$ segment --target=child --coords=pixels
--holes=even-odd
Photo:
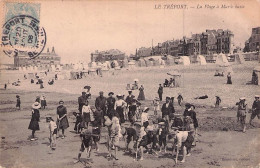
[[[147,107],[145,107],[142,114],[141,115],[141,122],[143,127],[144,125],[144,129],[145,127],[146,129],[149,124],[148,114],[149,108]]]
[[[54,123],[54,119],[53,121],[52,117],[46,117],[47,122],[49,122],[50,138],[50,148],[53,150],[57,149],[56,148],[56,144],[57,130],[57,126],[55,121]]]
[[[158,131],[159,139],[160,151],[161,153],[162,145],[163,145],[164,152],[166,153],[166,148],[167,144],[166,143],[167,131],[165,122],[161,122],[157,125],[159,125],[159,133]]]
[[[141,127],[141,123],[137,122],[136,121],[135,125],[137,133],[138,138],[137,139],[136,145],[135,146],[137,147],[136,152],[136,158],[137,160],[137,155],[140,148],[141,154],[140,162],[141,161],[143,160],[143,148],[147,146],[147,135],[144,129],[145,129],[142,125]]]
[[[82,152],[84,152],[86,148],[86,153],[88,158],[90,157],[93,140],[92,133],[92,127],[87,128],[89,129],[83,129],[80,135],[81,141],[82,142],[81,145],[80,150],[78,154],[78,161],[77,159],[74,163],[80,162],[80,160]]]
[[[134,128],[128,127],[130,128],[124,127],[122,127],[121,132],[122,135],[125,142],[126,147],[126,151],[130,150],[129,149],[128,147],[130,142],[131,142],[132,139],[134,143],[135,142],[137,137],[136,130]]]
[[[16,95],[17,100],[16,107],[19,111],[20,109],[21,103],[20,96],[18,95]]]
[[[153,102],[154,110],[154,115],[157,116],[159,111],[160,111],[160,100],[157,96],[153,101],[152,104]]]
[[[87,128],[90,121],[91,123],[91,119],[90,116],[92,115],[93,117],[93,113],[91,108],[88,102],[89,101],[86,101],[82,108],[82,113],[83,117],[84,127],[86,127]]]
[[[112,125],[110,130],[111,130],[109,145],[109,155],[107,156],[111,157],[112,156],[111,152],[112,148],[115,152],[115,153],[114,157],[116,161],[117,159],[118,161],[117,152],[119,145],[119,139],[121,135],[121,128],[119,123],[119,119],[118,118],[114,116],[112,119]]]
[[[42,109],[46,109],[45,108],[47,105],[46,98],[43,94],[40,98],[41,105]]]

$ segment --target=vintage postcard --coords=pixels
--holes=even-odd
[[[126,168],[130,167],[169,168],[173,167],[188,168],[192,167],[199,168],[217,167],[226,168],[260,168],[260,162],[260,89],[259,85],[260,65],[260,0],[254,0],[144,0],[100,0],[74,0],[0,0],[0,137],[0,168],[50,168],[121,167]]]

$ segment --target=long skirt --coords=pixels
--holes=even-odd
[[[67,129],[69,127],[69,123],[67,117],[65,116],[62,120],[58,121],[57,120],[57,125],[59,129]]]
[[[144,91],[140,91],[139,93],[138,100],[145,100],[145,98]]]
[[[36,131],[36,130],[40,130],[38,121],[34,120],[31,120],[29,125],[28,129]]]
[[[118,107],[117,106],[116,111],[119,116],[120,123],[125,123],[124,115],[124,111],[123,107]]]

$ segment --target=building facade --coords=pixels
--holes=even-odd
[[[220,30],[219,32],[218,30],[217,41],[217,51],[218,55],[220,53],[229,54],[233,54],[234,48],[234,36],[233,32],[232,32],[229,30]]]
[[[117,49],[111,49],[107,51],[102,51],[100,53],[97,49],[94,53],[91,53],[91,62],[102,62],[116,60],[124,60],[126,58],[125,53],[124,53]]]
[[[260,49],[260,27],[255,27],[257,28],[252,28],[252,32],[250,37],[245,43],[245,45],[244,52],[248,52],[259,51]]]
[[[48,52],[42,53],[37,57],[33,59],[32,59],[25,55],[27,54],[23,52],[19,52],[18,55],[19,56],[14,57],[14,66],[17,67],[35,66],[45,66],[56,65],[60,65],[61,57],[56,54],[54,47],[52,47],[52,51],[50,52],[48,48],[47,51]]]

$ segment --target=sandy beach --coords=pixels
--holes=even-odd
[[[259,134],[260,126],[260,122],[257,118],[253,121],[254,127],[247,125],[248,129],[246,133],[242,133],[239,123],[236,120],[236,108],[235,104],[238,100],[242,96],[247,98],[246,102],[250,108],[254,99],[254,95],[259,93],[259,86],[245,84],[251,80],[252,70],[258,64],[255,62],[246,62],[246,64],[240,65],[232,65],[233,71],[232,77],[233,85],[226,85],[226,77],[214,77],[216,65],[211,65],[199,66],[199,65],[167,67],[163,69],[158,67],[154,68],[141,68],[133,70],[129,70],[123,69],[115,72],[114,75],[104,73],[103,77],[92,76],[85,79],[75,80],[57,80],[54,85],[47,85],[48,79],[53,78],[54,73],[49,73],[44,79],[44,89],[39,89],[39,85],[34,84],[30,84],[30,79],[24,80],[23,77],[24,73],[1,73],[1,80],[6,81],[14,81],[19,78],[21,81],[21,86],[15,86],[9,85],[7,90],[0,89],[0,130],[1,134],[0,163],[1,167],[53,167],[57,168],[62,167],[73,167],[77,168],[86,167],[175,167],[187,168],[190,167],[255,167],[259,166],[259,157],[260,139]],[[90,105],[94,105],[94,101],[97,96],[99,91],[104,91],[105,95],[110,91],[127,95],[126,84],[133,83],[133,79],[138,78],[140,83],[145,87],[144,91],[146,100],[142,102],[142,107],[146,106],[151,107],[151,101],[157,94],[158,84],[163,83],[165,78],[169,78],[166,72],[171,72],[177,69],[181,75],[181,87],[177,88],[164,88],[164,100],[166,96],[177,97],[178,93],[182,94],[184,98],[184,102],[189,102],[195,104],[199,123],[199,134],[197,146],[192,149],[191,156],[187,158],[186,162],[175,164],[171,151],[172,146],[168,143],[168,149],[167,153],[160,153],[158,156],[150,154],[144,154],[144,161],[134,161],[134,151],[127,153],[124,152],[124,142],[120,140],[119,161],[109,160],[105,157],[108,153],[105,144],[107,131],[105,127],[102,130],[99,153],[93,149],[91,159],[87,159],[85,154],[82,155],[82,159],[90,164],[84,165],[81,163],[73,164],[76,158],[81,144],[79,136],[73,131],[75,119],[71,112],[77,112],[77,98],[80,96],[83,86],[90,84],[92,96],[90,100]],[[70,127],[66,130],[65,139],[58,138],[57,143],[57,148],[54,152],[48,147],[49,143],[48,137],[49,135],[48,125],[44,118],[49,115],[55,118],[56,114],[56,108],[60,99],[63,99],[68,110],[69,121]],[[36,131],[37,141],[30,141],[29,138],[31,132],[28,128],[31,115],[31,106],[37,95],[45,94],[47,101],[47,108],[40,111],[41,116],[40,131]],[[20,95],[22,104],[20,111],[15,109],[16,100],[15,95]],[[220,96],[222,100],[221,108],[214,108],[215,98],[216,95]],[[184,110],[184,106],[180,107],[175,100],[176,112],[182,114]],[[196,100],[195,97],[204,95],[207,94],[210,98],[203,100]],[[137,97],[139,92],[136,90],[132,93]],[[247,124],[251,115],[247,114]],[[130,142],[130,149],[133,149],[133,144]],[[153,117],[151,110],[148,114]],[[223,131],[224,127],[228,131]]]

